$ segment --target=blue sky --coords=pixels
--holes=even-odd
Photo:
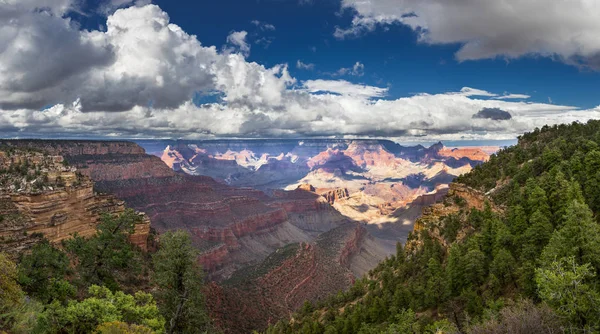
[[[471,140],[510,139],[542,125],[586,120],[600,117],[600,39],[600,4],[584,0],[550,3],[540,0],[506,0],[502,2],[423,0],[232,0],[209,1],[156,0],[6,0],[0,7],[7,19],[0,21],[0,38],[6,47],[0,51],[0,130],[11,136],[82,136],[143,138],[286,137],[383,137],[406,141]],[[504,119],[474,117],[485,109],[500,109],[510,116]]]
[[[342,10],[340,1],[327,0],[302,3],[295,0],[277,0],[249,1],[231,0],[209,1],[185,1],[159,0],[154,2],[170,14],[171,20],[190,33],[196,34],[204,44],[220,46],[232,30],[247,30],[250,34],[250,41],[255,43],[262,38],[273,38],[267,49],[255,44],[248,59],[270,66],[281,63],[295,64],[297,60],[315,64],[315,71],[304,71],[293,68],[293,75],[303,80],[329,76],[317,74],[321,72],[334,72],[343,67],[349,67],[358,61],[365,65],[365,73],[363,77],[343,76],[347,80],[379,86],[390,86],[389,99],[421,92],[438,93],[460,90],[463,86],[474,87],[490,91],[529,94],[534,101],[547,102],[549,97],[555,103],[590,108],[600,105],[600,73],[577,68],[546,57],[532,56],[511,60],[499,59],[457,62],[454,55],[460,45],[429,45],[417,42],[417,34],[407,26],[396,24],[379,28],[374,32],[354,38],[338,40],[333,35],[336,26],[350,26],[355,11],[348,9]],[[252,19],[275,25],[276,31],[261,31],[252,24]]]

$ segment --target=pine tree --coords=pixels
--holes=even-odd
[[[431,258],[429,261],[426,274],[427,278],[426,288],[425,292],[426,296],[426,304],[433,306],[439,305],[446,299],[448,294],[447,285],[443,269],[441,265],[437,259]]]
[[[521,242],[522,243],[521,258],[527,260],[533,260],[537,258],[545,245],[547,244],[551,237],[554,229],[547,215],[543,214],[541,210],[537,210],[531,215],[530,222],[530,226],[525,232]]]
[[[566,257],[572,256],[578,264],[591,264],[596,270],[600,270],[600,226],[594,221],[592,213],[588,206],[584,203],[574,200],[567,209],[564,225],[552,235],[551,240],[542,253],[542,260],[545,264],[549,264],[558,259]]]
[[[204,297],[201,291],[203,284],[203,276],[201,268],[197,263],[197,250],[192,246],[190,235],[183,231],[163,233],[160,240],[161,245],[160,249],[153,257],[155,273],[155,280],[160,289],[157,296],[162,313],[166,320],[166,333],[203,333],[208,326],[208,317],[205,310]]]

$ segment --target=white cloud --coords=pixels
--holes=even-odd
[[[269,69],[263,66],[253,62],[249,63],[241,56],[237,54],[231,54],[221,57],[214,67],[215,81],[215,88],[225,94],[224,100],[230,105],[241,105],[254,108],[267,107],[280,107],[284,102],[284,97],[287,87],[295,83],[295,79],[290,76],[286,65],[279,65]]]
[[[246,42],[246,38],[248,34],[246,31],[234,31],[230,33],[227,38],[227,42],[233,46],[235,48],[239,49],[241,53],[247,56],[250,52],[250,45]]]
[[[465,86],[459,93],[423,94],[391,100],[386,98],[388,88],[357,84],[344,80],[309,80],[298,84],[284,64],[269,68],[246,59],[242,53],[219,52],[215,47],[204,46],[196,39],[171,22],[167,14],[155,5],[135,6],[118,10],[107,18],[107,32],[80,30],[61,14],[72,6],[71,2],[55,0],[56,7],[40,10],[26,2],[11,5],[11,20],[0,20],[0,128],[5,136],[47,136],[185,137],[220,136],[254,137],[275,136],[384,136],[409,139],[425,135],[428,139],[493,138],[510,138],[539,126],[600,117],[600,108],[581,110],[573,107],[539,103],[509,101],[518,94],[499,94]],[[509,120],[472,119],[473,115],[484,108],[500,108],[514,116]],[[191,101],[196,94],[217,94],[219,101],[198,106]],[[228,42],[242,50],[246,37],[239,35]],[[357,62],[351,71],[362,71],[363,65]]]
[[[522,94],[504,94],[506,95],[496,97],[496,99],[528,99],[532,97],[530,95]]]
[[[311,71],[315,69],[315,64],[311,63],[305,63],[300,60],[297,60],[296,67],[299,69],[305,70],[309,70]]]
[[[106,2],[99,5],[98,12],[102,14],[111,14],[119,8],[127,7],[128,6],[134,4],[138,6],[144,6],[148,4],[152,3],[152,0],[110,0]]]
[[[357,85],[344,80],[323,80],[319,79],[317,80],[310,80],[303,82],[303,87],[308,91],[312,93],[323,92],[329,92],[345,96],[360,97],[364,98],[381,97],[386,96],[388,89],[365,85]]]
[[[365,68],[364,64],[360,63],[361,62],[356,62],[352,67],[342,68],[335,72],[330,74],[332,76],[344,76],[348,75],[355,76],[363,76],[364,74],[364,68]]]
[[[3,0],[0,4],[0,18],[5,18],[11,15],[11,16],[17,13],[21,13],[29,11],[45,11],[56,15],[61,16],[71,10],[77,10],[77,0]]]
[[[253,20],[250,22],[261,30],[266,31],[275,31],[276,29],[277,28],[273,25],[265,22],[262,22],[258,20]]]
[[[168,15],[155,5],[148,5],[143,7],[132,7],[118,10],[107,19],[107,32],[78,30],[68,19],[33,11],[23,12],[13,20],[0,21],[0,45],[4,45],[4,52],[0,53],[0,107],[12,109],[22,107],[36,108],[57,103],[68,104],[80,97],[83,110],[119,111],[128,110],[137,105],[153,105],[157,107],[175,107],[192,97],[195,92],[214,88],[214,74],[211,66],[219,58],[215,47],[203,47],[195,37],[187,34],[179,27],[170,23]]]
[[[473,96],[474,96],[495,97],[499,95],[492,93],[491,93],[487,91],[473,88],[469,87],[463,87],[460,92],[454,93],[454,94],[468,97]]]
[[[474,0],[454,1],[440,0],[342,0],[342,7],[355,9],[356,13],[350,28],[336,28],[335,37],[342,38],[371,31],[379,24],[401,23],[410,27],[418,33],[420,42],[435,44],[452,44],[457,43],[462,45],[456,56],[459,61],[482,59],[498,57],[514,58],[534,54],[546,56],[556,56],[567,62],[580,64],[600,68],[600,23],[600,2],[593,0],[571,0],[567,1],[525,0],[486,1]]]

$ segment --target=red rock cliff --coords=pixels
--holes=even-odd
[[[76,233],[87,238],[96,233],[96,227],[103,213],[118,214],[125,210],[124,202],[111,195],[99,195],[94,192],[94,183],[88,178],[79,174],[74,167],[63,167],[61,156],[49,156],[45,153],[19,150],[10,153],[10,160],[5,153],[0,167],[9,168],[2,178],[4,186],[0,185],[0,249],[12,253],[17,253],[28,248],[42,236],[55,243],[70,237]],[[131,237],[132,242],[145,250],[150,229],[149,219],[142,214],[143,222],[135,226],[135,232]],[[18,187],[6,182],[11,175],[15,175]],[[26,178],[10,171],[16,170],[18,165],[21,174],[26,173]]]

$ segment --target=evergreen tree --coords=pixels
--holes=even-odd
[[[52,246],[47,240],[43,240],[42,242],[34,246],[30,254],[24,256],[21,260],[19,266],[19,282],[25,291],[31,296],[36,298],[43,303],[48,303],[55,299],[65,302],[68,297],[72,297],[75,293],[74,289],[64,277],[70,272],[70,265],[69,260],[66,254]]]
[[[461,245],[454,244],[450,249],[448,257],[446,270],[448,278],[450,285],[450,290],[453,296],[455,296],[459,294],[465,286],[466,281],[465,274],[465,268],[462,257],[462,249]]]
[[[120,215],[116,216],[105,214],[98,225],[96,234],[92,238],[85,239],[80,236],[64,241],[65,248],[78,262],[77,271],[80,277],[79,283],[86,287],[92,284],[98,284],[105,285],[114,290],[118,289],[118,280],[125,276],[134,275],[138,269],[138,262],[134,260],[137,255],[133,246],[129,241],[128,237],[133,233],[135,224],[139,222],[142,218],[132,210],[128,209]]]
[[[537,181],[533,178],[528,178],[525,189],[526,207],[526,212],[531,216],[534,212],[539,211],[544,217],[549,217],[551,213],[549,207],[547,198],[546,193],[540,186]]]
[[[594,288],[592,281],[596,275],[594,270],[589,264],[579,265],[574,257],[566,257],[548,264],[544,269],[536,269],[536,279],[541,299],[545,301],[558,312],[556,313],[563,315],[579,328],[587,332],[597,332],[600,328],[600,307],[600,295]]]
[[[492,262],[490,266],[490,273],[500,280],[501,284],[505,284],[513,280],[513,276],[515,269],[516,262],[513,256],[508,250],[503,248],[497,251]]]
[[[584,165],[585,176],[584,191],[585,196],[588,204],[590,208],[596,212],[600,211],[600,152],[595,150],[590,152],[585,156]]]
[[[426,304],[432,306],[439,305],[446,300],[448,293],[446,280],[443,269],[441,265],[437,259],[431,258],[428,264],[426,276],[427,277],[426,290]]]
[[[22,303],[23,293],[17,281],[17,268],[15,263],[8,258],[4,253],[0,253],[0,332],[11,329],[12,318],[10,312]]]
[[[542,261],[547,265],[558,259],[566,257],[573,257],[578,264],[591,264],[596,271],[600,270],[600,226],[594,221],[591,210],[586,204],[573,200],[567,209],[564,225],[558,230],[554,232],[550,241],[542,253]]]
[[[530,225],[525,232],[521,241],[522,247],[521,254],[521,258],[525,260],[533,260],[537,258],[545,245],[547,244],[551,237],[554,229],[549,220],[548,216],[542,213],[542,210],[536,210],[529,219]]]
[[[205,309],[204,298],[201,289],[203,285],[203,276],[201,268],[197,263],[198,251],[192,246],[190,235],[183,231],[167,232],[160,237],[160,250],[153,256],[155,275],[155,280],[160,290],[156,293],[162,313],[166,320],[166,333],[203,333],[208,327],[208,317]]]

